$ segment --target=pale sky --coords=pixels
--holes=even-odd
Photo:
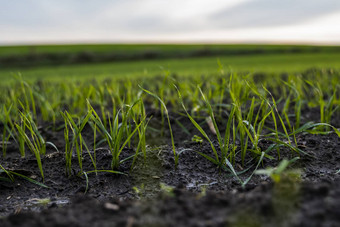
[[[340,0],[206,0],[85,0],[0,0],[0,45],[13,44],[46,43],[125,42],[184,42],[255,43],[259,42],[274,43],[302,43],[325,44],[340,44]]]

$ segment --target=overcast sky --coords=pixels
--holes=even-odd
[[[106,42],[233,42],[245,42],[249,43],[262,42],[340,44],[340,0],[206,0],[95,0],[0,0],[0,45],[9,44],[43,43]]]

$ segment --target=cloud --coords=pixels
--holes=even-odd
[[[282,1],[276,0],[204,0],[200,1],[194,0],[102,0],[98,1],[90,0],[0,0],[0,28],[1,32],[0,43],[51,42],[61,42],[66,41],[77,42],[106,40],[106,42],[115,41],[160,41],[183,40],[187,41],[208,40],[228,41],[233,37],[238,40],[261,39],[265,34],[268,38],[270,34],[284,28],[291,36],[298,28],[294,25],[301,25],[299,29],[307,23],[313,22],[308,28],[316,32],[322,30],[322,38],[332,34],[335,40],[338,34],[332,27],[336,26],[332,20],[323,20],[323,24],[317,23],[314,27],[313,20],[319,20],[335,12],[340,12],[340,0],[286,0]],[[321,29],[327,26],[327,31]],[[283,38],[280,34],[279,38]]]
[[[152,32],[183,31],[198,29],[208,26],[206,19],[209,14],[215,12],[222,7],[227,9],[248,0],[231,0],[227,1],[219,0],[202,1],[190,0],[174,0],[170,1],[148,0],[103,0],[99,1],[87,0],[60,0],[56,1],[52,0],[0,0],[0,27],[5,28],[43,29],[47,28],[52,29],[64,28],[93,30],[96,31],[100,29],[115,29],[118,31],[141,31]]]
[[[232,8],[223,9],[215,13],[210,16],[211,21],[214,22],[223,28],[238,28],[261,27],[272,27],[300,23],[335,12],[340,10],[340,0],[285,0],[281,1],[277,0],[253,0],[238,5]]]

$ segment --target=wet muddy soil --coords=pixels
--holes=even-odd
[[[294,177],[284,177],[278,182],[273,182],[269,177],[255,174],[244,188],[229,169],[220,169],[196,152],[212,155],[212,151],[208,142],[198,143],[190,140],[193,134],[200,135],[188,125],[190,135],[175,127],[176,149],[181,152],[177,168],[175,165],[171,145],[152,144],[150,137],[146,157],[140,156],[135,165],[131,169],[131,162],[125,162],[118,170],[125,174],[99,173],[89,173],[87,182],[85,175],[66,177],[65,172],[65,161],[63,151],[62,132],[53,132],[46,130],[45,136],[56,143],[60,152],[49,149],[43,160],[45,179],[44,183],[49,188],[44,188],[19,177],[13,182],[0,181],[0,226],[340,226],[340,138],[334,133],[326,135],[300,134],[296,138],[299,148],[309,155],[303,155],[288,168],[297,173]],[[6,168],[41,182],[39,171],[34,157],[29,155],[25,158],[20,158],[16,146],[9,146],[7,158],[0,158],[2,165]],[[236,160],[235,171],[240,172],[241,181],[247,179],[254,170],[258,160],[250,155],[246,157],[246,165],[242,167],[240,160]],[[111,157],[108,148],[104,145],[97,149],[97,169],[110,169]],[[274,167],[278,166],[280,160],[265,159],[259,168]],[[281,149],[281,159],[290,159],[299,155],[288,150]],[[89,155],[84,155],[83,167],[85,171],[93,170]],[[79,172],[76,156],[71,162],[75,173]],[[132,154],[133,150],[127,147],[123,151],[123,158]],[[268,144],[260,144],[265,148]],[[3,172],[0,177],[6,177]]]
[[[140,201],[132,200],[124,201],[114,198],[103,201],[87,196],[74,196],[70,204],[62,208],[58,208],[54,203],[40,213],[34,212],[22,212],[8,216],[5,220],[1,220],[1,226],[125,226],[338,226],[340,219],[339,215],[340,201],[340,191],[338,183],[320,182],[315,184],[307,183],[301,184],[299,189],[288,194],[280,193],[280,189],[269,183],[262,183],[251,191],[243,192],[224,191],[220,192],[209,192],[203,195],[194,193],[181,189],[174,189],[171,193],[158,195],[155,199]]]

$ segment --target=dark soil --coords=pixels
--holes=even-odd
[[[148,140],[149,146],[146,159],[141,155],[131,170],[131,162],[125,162],[118,170],[126,174],[98,173],[88,173],[88,189],[86,190],[86,180],[85,175],[68,177],[65,174],[65,163],[63,151],[63,131],[53,132],[46,127],[42,131],[47,140],[52,141],[58,146],[60,153],[49,149],[48,154],[43,159],[46,189],[16,176],[15,183],[0,181],[0,226],[204,226],[340,226],[340,218],[340,139],[336,134],[321,135],[299,134],[296,139],[300,149],[309,155],[303,155],[289,168],[293,171],[299,169],[301,173],[300,177],[283,176],[279,183],[273,183],[267,176],[255,175],[244,188],[228,169],[220,169],[195,151],[212,156],[212,150],[207,142],[200,143],[192,142],[191,136],[200,134],[184,120],[180,122],[189,128],[190,135],[184,133],[180,126],[173,124],[177,151],[183,151],[179,158],[179,164],[175,168],[172,147],[160,144],[171,144],[164,140],[158,141],[156,136],[149,135]],[[17,148],[10,144],[7,157],[0,159],[2,166],[41,182],[41,177],[34,157],[19,158]],[[246,166],[242,167],[240,160],[236,160],[235,171],[241,171],[250,166],[250,169],[239,176],[243,180],[247,179],[257,165],[257,160],[249,154],[246,158]],[[108,148],[103,145],[97,152],[98,169],[110,169],[111,157]],[[85,171],[93,170],[89,155],[84,155],[83,167]],[[260,168],[277,166],[280,161],[265,159]],[[290,159],[298,155],[281,148],[281,158]],[[76,156],[71,162],[75,173],[79,171]],[[125,147],[122,158],[129,156],[134,151]],[[261,148],[267,148],[268,144],[262,143]],[[91,138],[91,132],[83,137]]]
[[[71,204],[60,209],[54,203],[40,213],[32,213],[23,212],[11,215],[1,222],[1,226],[120,226],[309,226],[338,226],[340,219],[339,213],[340,205],[340,194],[339,183],[321,182],[316,184],[304,183],[289,193],[282,193],[280,188],[268,183],[261,184],[251,191],[245,192],[209,192],[205,195],[197,194],[181,189],[176,189],[170,194],[160,194],[154,200],[140,201],[122,201],[116,198],[103,201],[87,196],[77,196],[73,197]]]

